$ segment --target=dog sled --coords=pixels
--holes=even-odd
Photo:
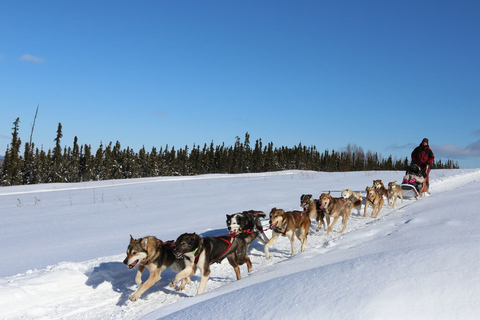
[[[410,199],[414,198],[418,200],[421,197],[428,195],[429,183],[429,170],[423,171],[418,164],[412,163],[407,169],[406,173],[403,179],[403,183],[401,185],[403,192],[403,197],[406,199]]]

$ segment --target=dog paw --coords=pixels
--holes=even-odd
[[[185,287],[185,283],[183,283],[176,289],[177,293],[179,291],[183,291]]]
[[[133,302],[137,301],[139,297],[135,294],[131,296],[130,296],[129,300]]]

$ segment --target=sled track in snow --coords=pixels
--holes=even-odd
[[[438,178],[432,181],[431,184],[430,191],[433,193],[439,193],[455,189],[472,182],[480,180],[480,169],[476,169],[475,171],[461,174],[449,177],[442,178]]]

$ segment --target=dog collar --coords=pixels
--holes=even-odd
[[[197,264],[200,256],[200,254],[197,254],[199,248],[198,247],[193,251],[194,257],[194,263]]]

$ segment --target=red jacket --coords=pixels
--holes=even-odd
[[[434,155],[432,151],[429,147],[428,145],[424,146],[421,144],[419,146],[414,149],[411,155],[412,161],[413,162],[417,162],[424,171],[428,164],[429,167],[434,161]]]

